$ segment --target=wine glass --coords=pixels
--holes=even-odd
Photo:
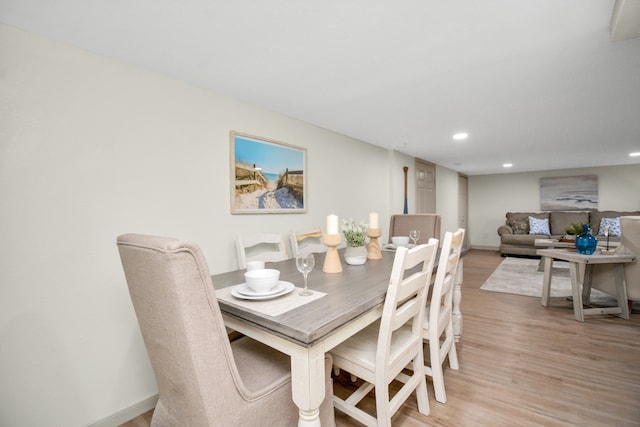
[[[296,266],[299,271],[303,274],[304,278],[304,290],[299,293],[299,295],[304,296],[312,295],[314,293],[308,289],[307,282],[307,277],[309,273],[313,270],[315,263],[315,259],[313,253],[305,254],[296,256]]]
[[[410,230],[409,236],[412,241],[413,241],[413,245],[416,246],[418,241],[420,237],[420,230],[414,229],[415,230]]]

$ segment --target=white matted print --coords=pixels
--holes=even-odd
[[[585,175],[583,176],[540,178],[540,187],[541,211],[577,211],[598,210],[598,182],[597,175]]]
[[[231,214],[255,213],[306,213],[306,149],[284,143],[253,136],[232,131],[230,135],[231,153]]]

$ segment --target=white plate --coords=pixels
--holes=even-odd
[[[397,248],[397,246],[391,243],[389,244],[387,244],[383,245],[382,249],[392,250],[396,250]],[[409,249],[410,249],[417,246],[411,243],[405,246],[399,246],[401,247],[405,247]]]
[[[274,288],[268,291],[262,292],[257,292],[248,287],[245,283],[236,286],[237,292],[245,296],[256,297],[265,296],[269,296],[281,292],[284,287],[284,282],[279,281]]]
[[[266,295],[262,294],[256,295],[246,295],[238,292],[239,288],[244,286],[248,291],[248,288],[246,288],[246,284],[242,284],[235,287],[231,290],[231,295],[238,299],[255,300],[264,300],[274,298],[290,293],[296,286],[290,282],[280,281],[280,285],[277,292],[270,294]]]

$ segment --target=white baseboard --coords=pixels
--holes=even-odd
[[[156,394],[150,397],[132,405],[105,418],[97,422],[88,425],[88,427],[117,427],[127,422],[152,409],[156,406],[158,399],[158,395]]]

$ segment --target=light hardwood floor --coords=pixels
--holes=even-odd
[[[464,276],[462,308],[464,319],[462,340],[457,344],[460,371],[444,369],[448,402],[442,405],[434,400],[432,384],[428,381],[431,415],[426,417],[417,412],[415,397],[410,398],[393,419],[393,425],[400,427],[435,426],[640,426],[640,313],[633,312],[630,321],[613,316],[593,316],[580,323],[574,320],[571,303],[562,298],[552,298],[550,307],[545,309],[537,298],[481,291],[480,287],[502,260],[497,252],[473,250],[464,257]],[[148,427],[151,417],[150,411],[127,423],[124,427]],[[340,393],[354,386],[344,374],[334,380],[335,392]],[[358,423],[336,410],[337,427],[362,426]],[[368,396],[363,404],[373,411],[374,399]]]

